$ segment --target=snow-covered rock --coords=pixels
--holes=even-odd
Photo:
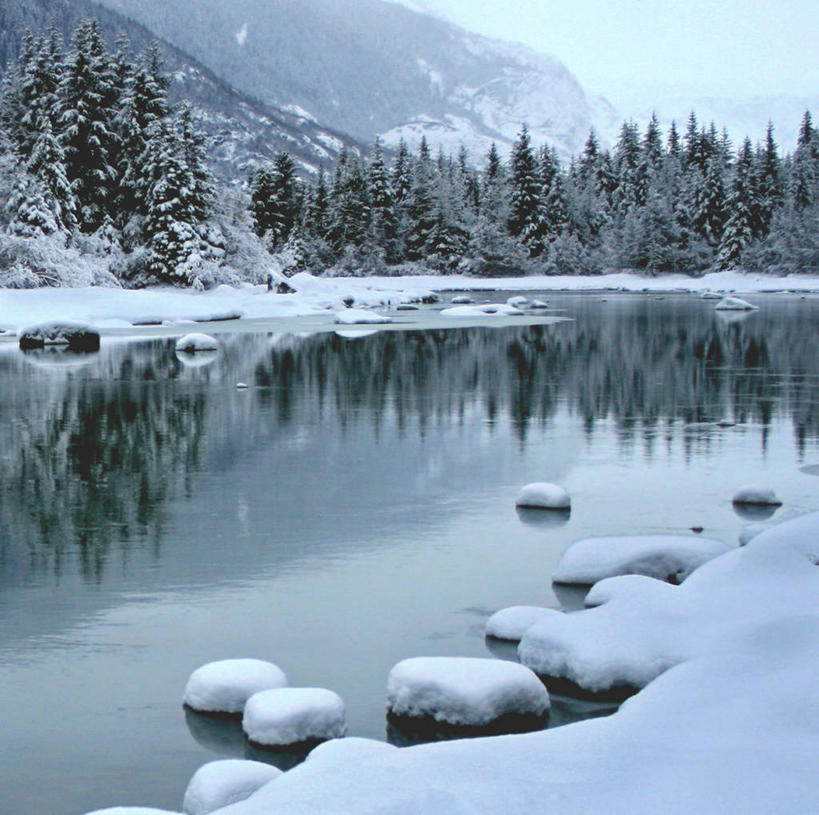
[[[737,504],[763,506],[781,506],[782,502],[777,497],[774,491],[769,487],[755,484],[742,486],[733,496],[732,503]]]
[[[553,573],[553,581],[557,583],[591,585],[604,578],[627,574],[641,575],[679,583],[702,564],[728,551],[729,547],[720,541],[699,537],[668,535],[644,535],[619,537],[596,537],[580,540],[572,544],[562,556]]]
[[[721,301],[724,297],[724,295],[718,292],[713,291],[706,289],[700,293],[699,298],[705,300],[719,300]]]
[[[346,730],[346,711],[342,699],[332,691],[320,688],[282,688],[258,692],[249,699],[245,707],[242,725],[244,732],[254,744],[269,747],[278,747],[344,737]]]
[[[503,717],[514,716],[542,717],[549,709],[549,696],[543,684],[532,671],[519,664],[500,660],[472,658],[421,657],[404,660],[393,667],[389,675],[387,710],[393,716],[415,718],[430,718],[436,721],[458,726],[485,727]]]
[[[527,629],[536,622],[548,616],[559,612],[553,609],[531,606],[514,606],[499,610],[488,619],[485,628],[486,636],[509,641],[519,641]]]
[[[706,653],[721,641],[726,648],[732,637],[754,623],[791,615],[819,613],[819,572],[798,547],[819,536],[819,512],[780,525],[758,536],[743,548],[733,549],[703,565],[679,586],[669,586],[653,580],[631,581],[628,592],[610,589],[608,601],[592,609],[543,619],[527,630],[517,650],[522,662],[540,675],[564,678],[587,690],[597,692],[623,686],[641,688],[672,666]]]
[[[64,346],[73,351],[84,352],[92,352],[100,349],[100,333],[85,323],[69,321],[59,321],[30,326],[22,328],[18,331],[18,339],[20,348],[24,350],[43,348],[49,346]]]
[[[343,764],[349,767],[358,766],[359,762],[395,751],[396,747],[386,742],[358,737],[346,737],[325,741],[314,748],[308,755],[306,760],[314,766],[320,763],[325,766]]]
[[[523,487],[516,501],[516,507],[535,509],[562,510],[571,509],[571,500],[567,491],[558,485],[546,482],[534,482]]]
[[[201,352],[217,351],[219,347],[216,339],[209,335],[202,333],[189,333],[179,339],[176,343],[175,348],[177,352],[191,354]]]
[[[719,311],[749,311],[758,310],[758,307],[741,298],[731,296],[727,296],[722,299],[714,308]]]
[[[465,305],[474,303],[474,299],[467,295],[457,295],[450,300],[453,305]]]
[[[527,297],[520,295],[516,295],[518,296],[513,296],[507,299],[507,305],[515,308],[519,309],[527,305],[529,301]]]
[[[192,777],[184,794],[183,807],[183,815],[208,815],[216,810],[246,799],[264,785],[282,774],[281,770],[267,763],[245,760],[228,759],[210,762],[200,767]]]
[[[515,307],[505,304],[490,303],[488,304],[455,306],[441,310],[440,314],[445,317],[468,318],[490,316],[518,316],[523,315],[523,311]]]
[[[546,309],[549,307],[548,302],[536,299],[531,301],[530,306],[531,309],[538,310]]]
[[[334,322],[337,324],[346,325],[369,324],[384,324],[392,322],[392,318],[370,311],[363,309],[350,308],[335,313]]]
[[[229,659],[208,663],[195,670],[190,676],[185,688],[183,701],[186,706],[198,712],[238,715],[243,713],[246,703],[250,697],[260,691],[276,688],[284,688],[287,684],[286,674],[277,666],[267,661],[255,659]]]
[[[752,539],[747,545],[755,544],[764,545],[771,543],[777,543],[791,548],[803,556],[811,563],[815,565],[819,564],[819,512],[800,515],[790,520],[775,524]]]

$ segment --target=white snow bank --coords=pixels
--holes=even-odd
[[[620,575],[612,577],[605,578],[595,583],[589,590],[584,599],[584,604],[587,609],[599,606],[621,596],[626,597],[633,592],[639,593],[654,592],[658,597],[662,597],[666,588],[673,588],[673,584],[651,577],[640,575]]]
[[[266,746],[286,746],[314,740],[323,740],[343,737],[346,731],[346,715],[344,703],[339,696],[332,691],[320,688],[281,688],[257,693],[250,698],[245,707],[242,725],[244,732],[253,743]]]
[[[692,572],[704,563],[728,551],[729,547],[720,541],[699,537],[668,535],[645,535],[620,537],[596,537],[580,540],[572,544],[562,556],[553,573],[553,581],[557,583],[589,585],[608,577],[631,574],[681,582]]]
[[[180,338],[176,343],[175,348],[177,352],[186,353],[192,353],[210,351],[217,351],[219,347],[216,339],[209,335],[202,333],[190,333]]]
[[[513,641],[519,641],[527,629],[536,622],[548,616],[559,612],[553,609],[531,606],[515,606],[502,609],[491,616],[487,621],[485,628],[485,635],[499,639]]]
[[[357,766],[358,762],[387,754],[396,751],[398,748],[386,742],[357,737],[345,737],[326,741],[316,747],[309,753],[307,760],[314,766],[320,763],[325,766],[344,764],[348,767]]]
[[[334,320],[335,323],[345,325],[370,324],[384,324],[392,322],[392,318],[370,311],[362,309],[349,308],[335,313]]]
[[[247,760],[228,759],[210,762],[199,768],[191,779],[184,795],[183,810],[184,815],[207,815],[214,811],[247,798],[263,786],[282,774],[282,770],[265,763]]]
[[[788,611],[780,603],[767,615],[763,603],[754,603],[759,613],[710,639],[694,658],[669,670],[612,715],[531,734],[436,743],[390,752],[364,760],[353,769],[348,763],[304,762],[251,797],[219,815],[350,815],[418,815],[484,815],[572,813],[613,813],[617,815],[698,815],[804,813],[819,811],[819,790],[814,773],[819,749],[819,697],[816,693],[816,655],[819,651],[819,616],[816,578],[806,583],[803,577],[819,572],[801,560],[796,575],[786,547],[779,546],[765,568],[744,567],[733,576],[736,592],[758,596],[790,582],[781,569],[795,578],[794,590],[804,599],[801,608]],[[681,589],[647,579],[672,595]],[[808,595],[814,603],[807,615],[803,612]],[[733,552],[723,557],[733,562],[743,559]]]
[[[241,714],[248,699],[257,692],[274,688],[283,688],[287,683],[286,675],[278,666],[266,661],[255,659],[229,659],[206,664],[195,670],[190,676],[185,688],[183,700],[185,705],[196,711],[212,713]]]
[[[571,509],[571,500],[567,491],[558,485],[545,482],[536,482],[523,487],[516,501],[516,506],[523,508],[562,510]]]
[[[777,498],[773,489],[765,486],[757,485],[747,485],[740,488],[734,495],[732,501],[736,504],[744,504],[766,506],[781,506],[782,502]]]
[[[750,541],[748,545],[772,545],[776,544],[786,546],[796,551],[808,560],[811,564],[819,565],[819,513],[809,513],[797,517],[791,520],[779,523],[764,531]]]
[[[521,310],[513,306],[507,304],[489,303],[490,304],[470,305],[461,305],[443,309],[440,313],[442,316],[458,318],[491,317],[492,316],[519,316],[523,314]]]
[[[541,716],[549,709],[549,696],[541,681],[528,669],[516,663],[491,659],[465,658],[423,657],[404,660],[393,667],[389,676],[387,710],[395,716],[428,717],[453,725],[485,726],[502,716],[510,714]]]
[[[758,310],[758,307],[740,298],[728,296],[730,297],[724,297],[714,308],[719,311],[747,311]]]
[[[603,605],[585,611],[551,617],[534,624],[523,636],[518,651],[522,662],[541,675],[565,678],[590,691],[604,691],[617,686],[642,687],[673,665],[702,656],[721,643],[729,642],[736,632],[752,624],[779,617],[819,612],[819,572],[792,545],[819,533],[819,512],[781,525],[759,536],[744,548],[734,549],[698,568],[681,586],[663,586],[657,580],[631,584],[628,592],[614,591]]]

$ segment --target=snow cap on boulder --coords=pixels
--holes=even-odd
[[[277,666],[267,661],[255,659],[229,659],[206,664],[195,670],[189,678],[185,688],[183,699],[185,706],[199,712],[237,715],[242,713],[248,699],[257,692],[274,688],[284,688],[287,684],[286,674]]]

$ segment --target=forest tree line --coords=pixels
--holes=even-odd
[[[733,145],[726,132],[700,125],[692,112],[684,132],[662,133],[655,117],[642,133],[632,121],[624,123],[613,149],[605,149],[591,131],[581,155],[564,165],[550,147],[534,147],[524,125],[508,158],[493,146],[478,169],[464,148],[456,157],[433,153],[425,140],[412,152],[404,141],[388,152],[377,139],[366,157],[345,148],[334,166],[309,176],[286,152],[233,184],[216,180],[209,171],[206,146],[190,106],[168,104],[168,80],[156,45],[135,56],[124,39],[109,51],[94,20],[84,21],[65,45],[58,31],[25,35],[18,60],[7,68],[0,85],[0,285],[24,287],[89,280],[49,270],[93,259],[94,282],[131,286],[167,283],[198,286],[263,278],[275,254],[285,270],[355,274],[396,273],[426,269],[489,275],[531,273],[586,274],[628,268],[651,274],[737,268],[783,272],[819,272],[819,133],[806,111],[794,152],[781,156],[770,125],[762,142]]]
[[[283,153],[251,178],[251,207],[256,231],[271,251],[288,250],[296,266],[306,268],[340,267],[344,272],[383,271],[385,266],[412,262],[438,270],[488,274],[529,271],[557,274],[589,274],[611,269],[698,274],[710,269],[745,268],[786,272],[819,271],[819,135],[808,112],[804,113],[794,154],[781,156],[770,124],[764,139],[754,147],[748,137],[737,147],[713,125],[700,127],[693,112],[682,135],[673,123],[665,137],[654,116],[642,134],[633,122],[624,122],[612,151],[603,148],[592,130],[581,155],[563,167],[553,149],[533,146],[524,125],[506,162],[493,144],[482,171],[475,170],[463,148],[457,157],[433,154],[424,138],[414,154],[402,140],[390,166],[378,140],[366,160],[344,151],[330,176],[321,171],[314,182],[299,181],[292,158]]]

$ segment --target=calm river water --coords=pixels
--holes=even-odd
[[[71,815],[119,803],[179,809],[190,775],[209,759],[247,754],[239,728],[184,715],[180,697],[190,671],[210,660],[243,656],[271,659],[286,671],[293,685],[330,687],[346,699],[350,734],[385,739],[384,701],[387,672],[401,658],[424,655],[489,655],[482,633],[486,616],[507,604],[576,604],[576,595],[555,596],[549,583],[553,566],[570,541],[589,535],[659,531],[682,534],[697,524],[709,535],[734,544],[744,523],[730,504],[734,489],[747,482],[769,483],[786,502],[783,510],[816,508],[819,458],[819,298],[778,295],[756,297],[760,312],[727,321],[694,296],[551,295],[550,299],[576,321],[549,326],[378,334],[350,340],[337,336],[225,335],[218,359],[197,368],[177,361],[171,340],[107,343],[99,354],[69,363],[4,346],[0,358],[0,806],[3,815]],[[569,520],[517,515],[513,502],[521,484],[558,481],[574,496]]]

